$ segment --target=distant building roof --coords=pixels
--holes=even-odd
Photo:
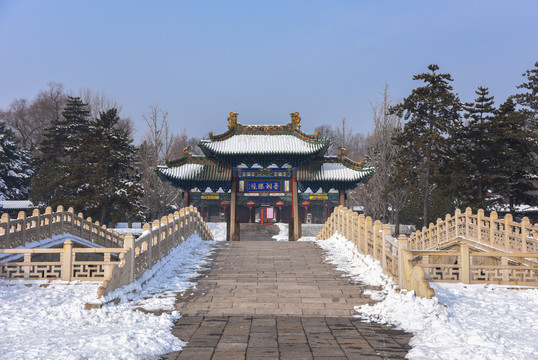
[[[319,140],[319,134],[309,135],[300,130],[300,118],[297,112],[291,114],[291,122],[285,125],[243,125],[237,122],[237,113],[230,112],[228,119],[228,131],[219,135],[209,134],[209,139],[201,140],[198,145],[205,155],[197,155],[190,153],[190,146],[183,149],[183,157],[172,161],[166,160],[166,164],[157,167],[155,171],[164,180],[168,180],[175,186],[184,190],[209,188],[216,192],[220,187],[225,191],[230,191],[233,168],[241,166],[252,167],[256,165],[263,167],[275,166],[292,168],[299,183],[299,189],[303,191],[310,187],[312,191],[348,190],[354,188],[357,184],[366,182],[375,172],[373,168],[363,168],[362,162],[356,162],[347,157],[345,149],[340,148],[341,154],[337,156],[324,156],[331,143],[329,140]]]
[[[34,208],[34,206],[32,202],[28,200],[0,200],[0,210],[8,210],[29,209]]]
[[[323,141],[306,141],[294,135],[251,134],[239,134],[221,141],[201,140],[200,146],[204,153],[227,155],[256,154],[260,155],[265,154],[280,154],[303,155],[315,155],[327,149],[327,142]]]

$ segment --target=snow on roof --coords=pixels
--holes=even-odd
[[[374,171],[373,168],[367,168],[360,170],[354,170],[340,163],[325,163],[320,166],[319,171],[309,172],[307,167],[303,168],[299,175],[298,181],[358,181],[372,175]]]
[[[20,209],[24,209],[33,208],[34,206],[32,202],[28,200],[4,200],[0,201],[0,209],[7,210]]]
[[[238,134],[221,141],[201,140],[200,146],[206,148],[212,152],[219,154],[316,154],[328,145],[324,142],[310,142],[303,140],[296,136],[292,135],[274,135],[252,134]]]
[[[169,179],[184,180],[204,180],[229,181],[231,178],[231,172],[229,168],[222,167],[219,172],[219,168],[210,164],[200,164],[188,163],[176,167],[158,166],[157,171]]]

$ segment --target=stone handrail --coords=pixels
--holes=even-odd
[[[400,242],[391,236],[390,224],[382,224],[379,220],[373,221],[371,217],[366,217],[362,214],[358,214],[347,208],[339,206],[333,212],[317,236],[315,240],[323,240],[327,239],[337,232],[357,246],[358,251],[366,255],[370,255],[375,259],[379,260],[384,272],[397,280],[401,278],[401,264],[399,264]]]
[[[120,264],[122,256],[126,251],[124,248],[75,248],[72,241],[68,239],[64,243],[63,248],[10,249],[0,249],[0,254],[10,254],[14,255],[21,254],[24,259],[6,262],[0,262],[0,277],[12,279],[39,280],[51,280],[60,279],[66,281],[78,280],[81,281],[104,281],[108,267]]]
[[[489,248],[507,252],[538,253],[538,226],[532,225],[527,217],[523,218],[521,222],[514,222],[511,214],[507,214],[504,219],[498,219],[497,213],[493,211],[489,217],[484,216],[484,210],[480,209],[477,214],[473,214],[471,209],[467,208],[463,214],[458,208],[454,215],[446,214],[445,220],[437,219],[435,224],[431,223],[421,231],[417,231],[409,237],[409,247],[413,250],[427,250],[441,247],[458,238],[464,239],[488,246]]]
[[[133,234],[127,234],[125,238],[125,255],[122,259],[121,264],[109,267],[106,279],[98,291],[98,297],[106,295],[116,288],[126,285],[141,277],[144,271],[151,268],[173,248],[196,232],[204,240],[212,240],[213,236],[203,219],[195,207],[190,206],[153,222],[152,224],[144,224],[142,235],[135,240]]]
[[[529,249],[535,249],[536,227],[529,224],[528,219],[524,219],[521,223],[514,223],[510,215],[503,220],[498,220],[494,212],[488,219],[483,216],[483,211],[479,211],[477,215],[473,215],[469,209],[463,214],[457,210],[454,217],[447,215],[446,221],[440,221],[421,232],[417,231],[408,238],[404,235],[400,235],[397,240],[390,235],[390,226],[363,216],[343,207],[337,207],[317,236],[317,240],[327,239],[335,233],[340,234],[357,245],[358,250],[379,260],[384,272],[394,278],[401,288],[415,291],[418,296],[431,297],[434,293],[427,281],[459,282],[470,283],[485,283],[538,286],[538,277],[537,252],[529,253]],[[468,244],[461,242],[462,238],[484,246],[477,246],[488,252],[470,251]],[[458,250],[437,251],[430,248],[454,244],[458,245]]]
[[[100,225],[99,222],[92,222],[91,218],[84,219],[82,212],[76,215],[71,207],[65,212],[63,206],[58,206],[57,211],[53,212],[51,207],[47,207],[42,215],[38,209],[34,209],[32,216],[27,217],[24,211],[19,212],[17,219],[10,219],[7,213],[2,214],[0,221],[0,249],[8,249],[23,246],[28,243],[67,233],[87,240],[103,247],[123,247],[123,236],[106,228],[106,225]]]
[[[111,248],[74,248],[71,240],[65,241],[63,248],[0,249],[0,254],[11,254],[19,259],[0,262],[0,277],[12,279],[60,279],[64,280],[103,281],[97,293],[100,297],[121,286],[126,285],[141,277],[144,272],[152,267],[170,252],[173,248],[196,232],[204,241],[214,238],[197,209],[191,206],[180,210],[150,224],[144,224],[142,234],[136,241],[132,233],[122,237],[88,221],[83,221],[81,216],[74,216],[72,210],[65,212],[60,206],[56,213],[52,213],[49,208],[45,214],[25,218],[21,215],[17,220],[1,222],[5,229],[10,229],[9,237],[19,234],[18,239],[27,239],[30,232],[32,239],[39,234],[45,238],[55,234],[70,233],[72,229],[78,230],[83,228],[85,234],[91,234],[90,239],[97,242],[111,241],[117,245]]]

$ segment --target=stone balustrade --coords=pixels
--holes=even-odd
[[[144,271],[151,268],[181,242],[196,233],[204,240],[210,240],[214,237],[195,207],[190,206],[153,222],[152,224],[144,224],[142,235],[136,239],[131,233],[124,236],[112,232],[96,223],[92,223],[90,219],[84,220],[81,214],[75,216],[70,208],[66,213],[61,206],[55,214],[48,207],[44,215],[34,211],[32,217],[25,218],[22,213],[17,220],[6,219],[3,215],[0,229],[0,242],[3,240],[13,247],[23,245],[28,242],[66,233],[75,235],[98,244],[112,243],[115,247],[75,248],[71,240],[66,240],[62,248],[34,248],[30,249],[0,248],[0,254],[11,255],[12,260],[0,262],[0,277],[11,279],[26,279],[30,280],[45,279],[51,280],[60,279],[67,281],[75,280],[96,281],[104,281],[97,294],[102,296],[119,287],[128,284],[141,277]]]
[[[38,209],[34,209],[32,215],[27,217],[24,211],[19,212],[17,219],[10,219],[7,213],[2,214],[0,218],[0,249],[6,249],[15,248],[36,241],[48,238],[52,238],[54,235],[69,234],[80,237],[103,247],[123,247],[123,236],[110,230],[104,225],[92,221],[91,216],[85,219],[82,213],[74,214],[73,207],[64,212],[63,206],[58,206],[56,212],[53,212],[51,207],[47,207],[44,213],[41,214]]]
[[[530,224],[525,217],[521,223],[514,222],[509,214],[501,221],[494,212],[487,218],[481,209],[474,216],[469,208],[462,214],[458,209],[454,216],[447,215],[444,221],[440,220],[421,231],[417,231],[408,238],[402,234],[397,239],[391,236],[389,225],[371,219],[343,207],[337,207],[326,222],[316,239],[321,240],[327,239],[335,233],[339,233],[357,246],[358,251],[379,260],[384,272],[393,278],[403,288],[415,291],[419,296],[430,297],[434,295],[433,291],[429,286],[428,281],[499,284],[538,286],[538,250],[536,240],[538,228]],[[453,244],[455,249],[447,250],[436,250]],[[469,244],[473,245],[474,250],[470,249]]]

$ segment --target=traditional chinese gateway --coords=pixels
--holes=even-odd
[[[204,155],[194,155],[185,147],[182,158],[172,161],[166,160],[166,165],[158,166],[155,171],[164,180],[170,181],[172,185],[184,191],[188,202],[199,208],[206,220],[214,221],[222,212],[230,221],[230,234],[235,234],[236,218],[241,222],[251,222],[254,218],[261,222],[281,221],[286,222],[293,218],[292,240],[298,239],[300,222],[315,220],[323,223],[334,207],[344,202],[345,192],[368,180],[374,173],[374,168],[362,168],[362,162],[358,163],[346,157],[345,149],[340,149],[341,154],[337,156],[325,156],[331,142],[327,140],[320,140],[318,134],[309,135],[300,130],[300,118],[297,112],[291,114],[291,122],[285,125],[255,126],[237,123],[237,113],[230,112],[228,119],[228,131],[217,136],[210,132],[208,140],[202,140],[198,144]]]

